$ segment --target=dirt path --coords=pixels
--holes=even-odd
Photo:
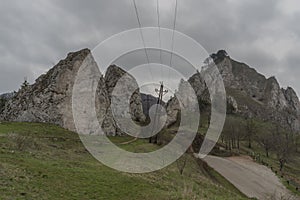
[[[247,157],[235,157],[223,158],[212,156],[207,156],[204,160],[213,168],[223,176],[229,181],[237,188],[247,196],[251,198],[264,199],[281,199],[284,197],[283,199],[295,200],[300,198],[291,197],[291,193],[286,189],[275,174],[268,168],[262,165],[255,163],[251,158]]]

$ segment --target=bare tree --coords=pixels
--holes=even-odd
[[[282,171],[285,165],[291,158],[295,152],[295,148],[293,140],[293,137],[290,136],[288,132],[286,132],[278,126],[276,126],[274,136],[273,135],[274,152],[276,153],[279,164],[280,171]]]
[[[268,128],[262,129],[258,135],[257,133],[257,143],[261,145],[259,146],[262,146],[265,151],[266,156],[269,157],[269,154],[272,149],[275,146],[273,145],[274,139],[274,133],[272,133],[272,131]]]
[[[243,129],[242,122],[238,118],[229,115],[226,120],[225,127],[224,125],[223,133],[221,137],[222,141],[225,145],[227,150],[236,149],[240,149],[240,141],[242,140],[244,132]]]
[[[246,134],[245,136],[248,142],[248,148],[252,148],[252,141],[256,134],[256,132],[258,128],[257,123],[253,120],[255,119],[250,118],[246,120],[245,127],[245,134]]]

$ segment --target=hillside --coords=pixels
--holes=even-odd
[[[130,84],[120,84],[121,88],[120,93],[136,86],[136,79],[114,64],[104,72],[100,72],[88,48],[77,52],[69,53],[66,58],[62,60],[45,74],[40,76],[32,85],[24,84],[14,95],[0,96],[0,133],[1,157],[0,172],[4,179],[0,184],[4,199],[9,199],[10,195],[22,197],[29,199],[36,198],[40,199],[45,195],[51,199],[65,198],[94,199],[98,196],[105,199],[244,199],[243,195],[234,187],[204,163],[192,157],[191,153],[199,151],[210,123],[210,100],[208,90],[200,72],[195,74],[187,80],[181,80],[177,92],[180,96],[190,83],[197,95],[201,112],[201,120],[196,138],[186,154],[178,161],[166,168],[157,172],[140,175],[122,173],[109,169],[93,158],[84,148],[77,134],[69,131],[75,131],[72,109],[72,95],[73,85],[79,68],[82,63],[92,76],[99,78],[96,93],[95,105],[97,114],[103,117],[102,127],[106,135],[117,145],[127,150],[135,152],[148,152],[158,149],[167,144],[173,139],[180,123],[180,109],[178,101],[175,97],[165,104],[168,116],[165,127],[159,134],[157,145],[149,144],[147,139],[134,139],[124,135],[113,118],[110,106],[114,88],[121,77],[126,74]],[[225,157],[244,155],[250,156],[255,161],[268,167],[281,178],[282,182],[295,193],[299,195],[300,175],[299,167],[300,139],[300,103],[295,91],[290,87],[283,89],[274,77],[267,78],[254,69],[243,63],[235,61],[222,50],[210,57],[217,65],[223,78],[227,97],[227,116],[225,125],[218,143],[211,153],[216,156]],[[138,124],[144,124],[149,121],[147,109],[156,102],[156,97],[141,93],[136,89],[134,93],[130,98],[129,112],[124,112],[122,118],[129,115]],[[183,105],[188,105],[192,97],[185,95]],[[187,160],[182,176],[179,172],[179,167]],[[193,123],[194,118],[188,120]],[[209,64],[202,69],[207,69]],[[53,187],[53,191],[48,190]]]
[[[0,123],[0,173],[1,177],[0,184],[0,199],[112,199],[126,199],[130,200],[139,199],[188,199],[217,199],[221,200],[228,199],[246,199],[243,195],[224,179],[214,171],[205,165],[189,155],[185,155],[181,160],[164,169],[157,172],[142,174],[131,174],[118,172],[103,165],[92,157],[85,149],[80,140],[77,134],[52,125],[33,123]],[[120,145],[120,143],[131,139],[127,137],[111,137],[111,140],[122,148],[135,152],[145,152],[157,149],[157,145],[150,144],[145,140],[139,140],[133,143],[126,145]],[[187,159],[187,164],[183,171],[183,175],[180,175],[177,165],[185,159]]]

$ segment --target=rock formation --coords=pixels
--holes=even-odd
[[[14,94],[15,93],[3,93],[5,94],[1,94],[0,97],[0,113],[3,112],[3,111],[5,108],[6,103],[12,98],[13,98]]]
[[[67,55],[66,59],[62,60],[45,74],[40,76],[35,82],[34,84],[23,87],[6,103],[4,108],[0,114],[0,119],[6,121],[40,122],[47,123],[52,123],[73,131],[76,131],[73,119],[72,106],[72,95],[73,85],[78,71],[83,61],[88,62],[89,67],[97,67],[97,65],[88,49],[84,49]],[[107,70],[106,75],[100,78],[97,91],[96,106],[97,112],[105,116],[102,126],[106,134],[110,135],[121,134],[118,130],[111,114],[110,105],[111,92],[119,77],[127,73],[116,66],[110,66]],[[141,121],[145,119],[143,113],[139,91],[137,90],[131,99],[130,105],[132,117],[134,120]],[[134,77],[131,82],[135,82]]]
[[[294,90],[290,86],[286,89],[281,88],[277,80],[273,77],[267,78],[252,68],[243,63],[238,62],[230,58],[224,50],[222,50],[217,53],[211,55],[211,59],[216,63],[220,73],[222,75],[224,84],[226,89],[227,101],[227,108],[228,112],[232,112],[240,115],[244,117],[254,117],[266,121],[270,121],[275,123],[279,123],[282,127],[296,131],[300,131],[300,105],[299,100]],[[209,95],[205,83],[199,73],[195,73],[188,81],[194,89],[200,101],[200,104],[209,103]],[[174,110],[178,110],[178,106],[175,106],[176,101],[172,100],[168,105],[169,114],[173,110],[173,114],[177,114]]]
[[[141,93],[141,95],[143,110],[144,113],[147,117],[149,114],[149,110],[153,105],[157,104],[158,100],[158,97],[154,97],[153,95],[149,94],[147,94]],[[161,103],[165,108],[166,104],[166,103],[162,101]]]
[[[0,95],[0,99],[7,100],[9,100],[14,97],[15,93],[13,92],[11,93],[5,93]]]
[[[296,131],[300,131],[300,105],[299,100],[294,90],[290,86],[286,89],[281,88],[277,81],[274,77],[267,78],[245,64],[236,61],[230,58],[223,49],[217,53],[212,55],[206,62],[206,64],[213,60],[216,64],[223,78],[227,96],[227,111],[245,117],[254,117],[266,121],[277,123],[286,128]],[[89,66],[98,70],[98,67],[91,54],[90,50],[84,48],[83,50],[68,54],[66,59],[62,60],[45,74],[40,76],[33,85],[23,85],[19,91],[13,94],[0,96],[1,101],[0,110],[0,120],[11,121],[42,122],[56,124],[70,130],[75,131],[72,109],[72,95],[73,85],[78,71],[83,61]],[[100,77],[96,97],[96,110],[98,115],[104,116],[104,120],[102,124],[103,129],[107,135],[123,134],[117,126],[112,113],[111,105],[111,101],[114,89],[118,81],[126,74],[126,84],[121,84],[122,90],[126,90],[135,88],[137,84],[134,78],[119,67],[112,65],[106,71],[105,75]],[[130,98],[129,112],[123,114],[127,116],[130,115],[133,120],[137,122],[144,122],[147,114],[147,107],[148,103],[146,94],[141,97],[139,90],[135,90]],[[200,110],[207,109],[210,103],[209,93],[205,83],[199,72],[188,79],[189,84],[193,87],[200,103]],[[176,122],[180,107],[176,98],[172,98],[166,105],[166,109],[168,114],[167,126]],[[187,81],[181,80],[177,94],[180,95],[182,91],[186,90]],[[151,106],[155,103],[156,97],[151,98]],[[187,96],[185,104],[190,101]],[[121,111],[124,106],[120,104]]]

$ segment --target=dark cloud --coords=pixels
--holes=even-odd
[[[138,26],[135,15],[132,0],[97,0],[83,1],[77,0],[13,1],[6,0],[1,2],[0,13],[0,65],[1,69],[0,80],[0,93],[17,89],[26,76],[32,82],[39,74],[46,71],[66,55],[70,51],[75,51],[86,47],[93,48],[100,42],[113,34]],[[300,17],[300,3],[296,0],[281,1],[277,0],[248,0],[244,1],[236,0],[213,1],[209,0],[178,0],[178,18],[176,29],[196,39],[210,53],[225,48],[233,58],[246,63],[268,76],[275,75],[283,86],[291,85],[300,93],[300,85],[297,77],[300,72],[298,66],[300,41],[299,43],[300,30],[298,24]],[[157,20],[155,4],[157,0],[136,0],[143,26],[156,26]],[[162,0],[161,5],[161,26],[172,29],[175,0]]]

